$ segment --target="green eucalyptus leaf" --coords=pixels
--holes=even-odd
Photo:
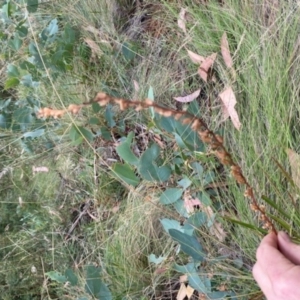
[[[197,162],[193,162],[192,164],[191,162],[191,165],[194,171],[197,175],[197,178],[202,178],[203,176],[204,169],[202,165],[201,164]]]
[[[42,31],[41,36],[41,37],[43,41],[52,42],[54,41],[58,32],[58,23],[57,19],[52,19],[47,27]]]
[[[172,134],[174,134],[175,140],[180,149],[185,149],[189,148],[187,146],[179,135],[175,132]]]
[[[43,135],[45,131],[45,129],[38,129],[36,130],[31,132],[27,132],[23,134],[23,137],[26,138],[30,137],[31,138],[35,138],[39,137]]]
[[[32,76],[31,74],[26,74],[28,75],[24,75],[21,80],[21,84],[27,87],[36,88],[39,86],[39,82],[35,81],[33,81]]]
[[[158,127],[170,133],[173,133],[175,130],[177,121],[172,117],[166,117],[159,115],[156,113],[155,112],[155,117],[154,119],[157,126]]]
[[[186,222],[185,223],[182,228],[184,233],[190,236],[193,236],[194,232],[194,230],[195,228],[190,224]]]
[[[127,163],[137,166],[139,163],[139,158],[135,156],[131,149],[131,147],[132,139],[134,134],[135,133],[131,132],[123,143],[116,147],[116,150],[119,156]]]
[[[172,204],[173,203],[180,199],[182,195],[183,191],[182,189],[176,188],[169,188],[162,193],[160,197],[160,203],[164,205]]]
[[[5,108],[8,108],[11,103],[11,99],[6,99],[8,100],[0,100],[0,110],[5,110]]]
[[[89,120],[89,124],[94,125],[100,125],[100,121],[99,118],[93,117],[92,116]]]
[[[191,273],[196,272],[196,270],[197,264],[194,262],[190,262],[185,265],[178,265],[176,262],[173,266],[174,270],[181,273],[185,274],[186,273]]]
[[[101,268],[93,266],[94,265],[88,265],[85,267],[86,271],[86,286],[85,288],[88,293],[96,297],[96,296],[100,289],[100,286],[102,282],[100,275],[101,271],[102,271]]]
[[[7,128],[6,125],[7,127],[6,123],[7,125],[6,120],[6,116],[4,114],[0,114],[0,128],[5,129]]]
[[[101,268],[97,268],[91,265],[90,266],[86,266],[86,281],[85,290],[91,295],[97,299],[102,300],[111,300],[112,298],[111,292],[110,292],[108,288],[102,281],[100,276]]]
[[[176,133],[180,136],[182,140],[189,150],[193,151],[197,151],[204,152],[205,148],[204,144],[199,137],[197,133],[191,129],[190,125],[185,125],[180,122],[177,122],[176,127]]]
[[[179,222],[175,220],[171,219],[163,218],[165,219],[160,220],[161,223],[164,229],[168,234],[169,232],[169,230],[172,229],[176,229],[182,232],[183,232],[183,229]]]
[[[198,241],[195,236],[190,236],[175,229],[171,229],[170,228],[169,233],[174,240],[180,244],[181,248],[181,250],[190,256],[194,259],[198,261],[203,261],[204,257],[204,253],[202,247]]]
[[[80,135],[77,130],[76,126],[73,124],[71,127],[69,134],[70,137],[72,141],[75,141]]]
[[[153,101],[154,101],[154,91],[152,86],[151,85],[148,91],[148,95],[147,98]]]
[[[188,177],[184,175],[184,176],[179,182],[178,180],[178,185],[182,186],[184,190],[188,188],[192,183],[192,182]]]
[[[24,26],[19,26],[17,27],[16,28],[16,29],[20,37],[23,38],[27,36],[28,32],[28,28]]]
[[[98,103],[94,102],[96,103],[92,103],[92,108],[95,113],[98,113],[101,109],[101,107]]]
[[[140,180],[135,174],[134,172],[128,164],[115,163],[112,168],[113,174],[114,176],[130,185],[135,186],[136,186],[139,184]]]
[[[7,75],[10,77],[18,77],[20,74],[17,67],[15,65],[11,64],[10,63],[7,67]]]
[[[17,36],[16,35],[13,39],[9,40],[8,45],[11,48],[16,51],[18,51],[21,47],[23,43],[23,41]]]
[[[28,61],[24,61],[20,63],[19,66],[22,70],[25,70],[29,72],[33,77],[37,78],[38,73],[37,72],[36,66]]]
[[[34,118],[32,115],[32,109],[31,109],[27,107],[23,107],[16,109],[13,114],[13,119],[20,127],[22,131],[25,131],[30,125],[34,120]]]
[[[195,272],[188,274],[188,282],[191,287],[201,293],[206,294],[210,291],[207,290],[207,288],[204,283],[201,279],[199,275]]]
[[[217,300],[217,299],[220,300],[225,299],[226,296],[231,296],[232,294],[232,292],[228,291],[215,291],[207,294],[208,299]],[[237,299],[237,297],[233,297],[230,299]]]
[[[116,123],[113,118],[114,116],[114,114],[112,110],[112,104],[111,106],[110,104],[106,106],[105,114],[105,118],[107,122],[109,127],[111,128],[117,125],[116,124]]]
[[[59,272],[55,271],[49,271],[51,272],[46,272],[46,274],[50,279],[60,283],[65,283],[67,282],[67,278]]]
[[[148,95],[147,98],[153,101],[154,101],[154,91],[152,86],[151,85],[148,91]],[[153,107],[151,107],[149,108],[152,120],[154,120],[155,116],[155,112]]]
[[[34,151],[31,143],[29,139],[21,139],[20,142],[22,149],[26,152],[32,155],[33,153],[34,155]]]
[[[72,269],[67,269],[65,272],[65,276],[72,286],[76,286],[78,283],[78,279],[76,275],[75,274]]]
[[[142,177],[146,180],[153,181],[158,181],[162,182],[168,180],[171,174],[171,170],[169,166],[157,166],[155,162],[160,153],[160,149],[158,145],[154,144],[144,152],[140,158],[138,167],[138,171]]]
[[[2,114],[0,114],[0,128],[5,129],[9,128],[11,125],[11,117],[7,115],[4,113]]]
[[[104,126],[100,128],[101,135],[104,139],[108,141],[112,141],[112,137],[110,131],[108,131],[107,127],[104,127]]]
[[[205,191],[202,192],[201,191],[198,197],[205,206],[210,206],[212,205],[212,201],[210,196],[209,193],[208,193]]]
[[[215,173],[212,171],[208,171],[210,172],[206,172],[204,176],[204,179],[203,184],[206,185],[210,184],[210,183],[214,182],[214,181],[216,177]]]
[[[71,127],[69,134],[70,138],[72,142],[72,145],[78,145],[82,143],[83,142],[83,138],[82,136],[77,129],[77,127],[73,124]]]
[[[63,36],[62,37],[64,42],[68,44],[71,44],[73,47],[75,40],[76,42],[76,31],[72,28],[70,24],[67,23],[64,28]]]
[[[1,9],[3,14],[3,18],[4,16],[7,20],[11,15],[12,11],[11,10],[11,2],[9,1],[7,1],[6,4],[3,5]]]
[[[200,109],[199,105],[197,101],[193,101],[189,103],[187,111],[193,115],[195,115],[197,117],[201,118]]]
[[[12,78],[9,78],[5,81],[4,88],[6,90],[13,88],[19,85],[20,82],[18,78],[10,77]]]
[[[126,42],[122,44],[122,53],[126,60],[129,61],[133,60],[135,58],[136,54],[132,49],[133,49],[133,46]]]
[[[33,13],[37,11],[38,7],[38,0],[26,0],[27,2],[27,8],[28,12]]]
[[[153,263],[157,265],[161,263],[166,260],[167,257],[163,257],[163,256],[156,257],[156,255],[154,254],[150,254],[148,257],[148,259],[149,263]]]
[[[77,126],[77,129],[82,136],[88,141],[90,142],[93,141],[94,137],[94,134],[93,133],[82,126]]]
[[[178,213],[183,217],[186,218],[190,217],[189,216],[189,214],[186,209],[184,205],[184,201],[178,201],[173,204],[173,205]]]
[[[197,212],[188,218],[187,223],[188,223],[195,227],[195,228],[199,228],[207,223],[207,215],[203,212]]]

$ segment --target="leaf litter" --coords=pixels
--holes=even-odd
[[[214,53],[207,57],[206,57],[204,61],[203,61],[198,69],[198,73],[202,79],[206,82],[207,82],[208,78],[208,73],[212,67],[214,63],[217,56],[217,53]]]
[[[181,8],[178,18],[178,27],[183,30],[184,33],[187,33],[186,28],[186,18],[185,20],[186,14],[186,9],[182,8]]]
[[[228,40],[227,39],[227,35],[225,31],[221,39],[221,53],[225,64],[228,68],[232,68],[233,64],[233,61],[230,53]]]
[[[200,95],[201,89],[199,89],[197,90],[191,94],[190,94],[186,96],[180,97],[174,97],[175,100],[183,103],[187,103],[192,101],[198,97]]]
[[[229,116],[235,128],[239,130],[241,126],[240,122],[239,117],[235,108],[236,103],[237,103],[235,95],[231,87],[228,87],[220,93],[219,96],[222,102],[222,106],[224,122]]]
[[[192,62],[196,64],[200,64],[205,61],[205,57],[193,52],[189,50],[187,50],[189,56]]]

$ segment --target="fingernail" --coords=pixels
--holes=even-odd
[[[284,241],[289,242],[290,242],[290,238],[288,234],[286,232],[282,231],[281,230],[278,234]]]

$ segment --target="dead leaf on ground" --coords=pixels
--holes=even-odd
[[[100,34],[99,29],[97,29],[93,26],[91,25],[89,25],[84,28],[84,29],[96,35],[99,35]]]
[[[225,64],[228,68],[232,68],[233,64],[233,61],[230,52],[228,40],[227,39],[227,35],[225,31],[221,39],[221,53]]]
[[[115,215],[119,210],[120,208],[120,204],[116,204],[112,209],[112,211]]]
[[[46,167],[37,167],[33,166],[32,169],[33,173],[45,172],[49,172],[49,169]]]
[[[134,92],[133,98],[136,99],[138,98],[138,93],[140,89],[138,82],[135,80],[133,80]]]
[[[197,98],[200,94],[201,89],[199,89],[197,90],[191,94],[186,96],[180,97],[174,97],[175,100],[180,102],[187,103],[192,101]]]
[[[167,268],[157,268],[155,271],[156,274],[164,274],[167,270]]]
[[[184,33],[187,33],[186,28],[186,18],[185,20],[186,13],[186,9],[182,8],[181,8],[178,18],[178,27],[183,30]]]
[[[221,224],[222,223],[216,222],[214,222],[212,226],[210,228],[210,233],[215,236],[216,236],[219,241],[222,242],[225,240],[227,234],[224,230]]]
[[[214,53],[209,56],[205,58],[205,59],[201,64],[198,70],[198,73],[202,79],[207,83],[208,73],[212,66],[217,56],[217,53]]]
[[[194,198],[190,197],[188,198],[184,198],[184,206],[186,209],[188,213],[190,213],[194,212],[194,207],[196,206],[200,206],[201,204],[200,200],[198,198]]]
[[[223,116],[225,121],[230,115],[230,117],[232,122],[235,128],[239,130],[241,125],[237,112],[234,108],[237,102],[236,103],[236,98],[234,93],[231,87],[229,87],[219,94],[219,96],[222,102]]]
[[[176,300],[184,300],[187,295],[187,291],[186,287],[184,283],[181,283],[181,284],[180,288],[176,297]]]
[[[191,298],[194,292],[194,289],[190,286],[188,285],[186,288],[186,295],[188,298],[189,300]]]
[[[134,88],[135,91],[138,92],[140,88],[139,89],[139,85],[137,81],[135,80],[133,80]]]
[[[189,300],[191,298],[194,292],[194,289],[190,286],[185,286],[184,282],[183,284],[182,282],[176,298],[177,300],[181,300],[185,299],[186,296]]]
[[[185,273],[185,275],[181,275],[179,279],[180,284],[181,283],[186,282],[188,281],[188,277]]]
[[[200,64],[205,61],[205,57],[197,54],[189,50],[187,50],[188,54],[190,58],[193,63]]]
[[[286,150],[291,168],[292,178],[295,185],[299,188],[300,188],[300,155],[291,149],[288,149]]]
[[[105,43],[107,45],[111,46],[110,42],[109,41],[102,38],[101,37],[103,36],[103,32],[102,32],[98,29],[93,26],[89,25],[84,28],[85,30],[90,32],[97,36],[98,36],[102,39],[101,40],[100,39],[101,43]]]

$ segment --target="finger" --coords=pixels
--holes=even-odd
[[[288,259],[293,263],[297,265],[300,265],[300,246],[293,243],[291,241],[289,237],[285,232],[282,231],[278,233],[278,246],[281,253]]]
[[[263,238],[260,245],[268,244],[268,245],[277,249],[278,248],[277,243],[277,237],[276,233],[275,233],[272,231]]]
[[[277,243],[277,235],[273,232],[271,232],[262,239],[260,244],[257,250],[256,255],[257,260],[265,259],[263,258],[268,255],[266,254],[264,250],[267,246],[267,249],[272,248],[273,248],[276,250],[278,248]]]
[[[261,268],[259,264],[257,263],[253,266],[252,273],[254,278],[258,284],[260,288],[266,297],[268,297],[268,299],[271,299],[273,295],[272,283],[271,282],[269,278]]]
[[[260,267],[271,280],[275,278],[279,275],[287,271],[295,265],[288,259],[278,250],[277,241],[277,236],[275,233],[271,233],[264,237],[261,243],[257,250],[256,256],[257,258],[257,262]]]

